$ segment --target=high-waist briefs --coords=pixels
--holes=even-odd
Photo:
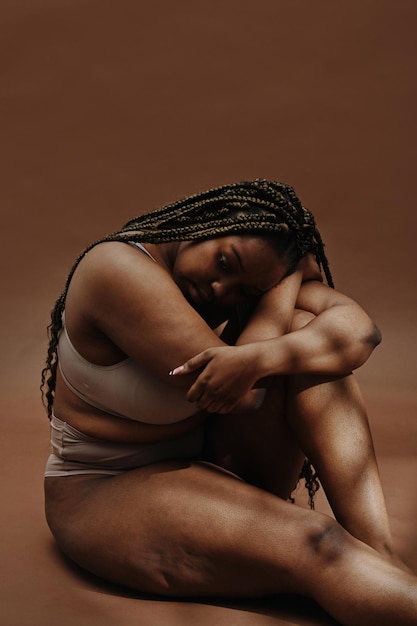
[[[106,441],[86,435],[55,416],[51,417],[51,440],[52,452],[47,462],[45,476],[67,476],[90,473],[116,475],[126,471],[160,461],[179,458],[196,459],[201,458],[203,443],[203,426],[187,434],[172,440],[148,444],[128,444]]]

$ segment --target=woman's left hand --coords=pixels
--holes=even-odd
[[[230,346],[210,348],[195,356],[182,365],[172,370],[171,375],[181,375],[190,373],[203,368],[201,372],[187,393],[187,399],[191,402],[195,402],[200,410],[205,410],[211,413],[228,413],[238,406],[242,399],[252,388],[259,378],[257,359],[257,350],[255,344],[247,344],[240,346]]]

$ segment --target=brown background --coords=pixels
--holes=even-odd
[[[42,472],[48,450],[48,424],[39,400],[38,385],[46,345],[45,330],[50,310],[74,258],[87,243],[115,229],[134,215],[211,186],[259,176],[289,182],[315,214],[325,241],[337,286],[358,300],[382,328],[384,343],[358,374],[367,400],[397,546],[407,562],[417,570],[417,518],[416,269],[416,40],[417,4],[414,0],[175,0],[117,0],[0,0],[1,209],[2,213],[1,274],[2,427],[1,448],[1,543],[0,622],[10,626],[180,624],[330,624],[322,614],[296,603],[212,604],[159,602],[135,598],[81,574],[58,556],[43,519]]]

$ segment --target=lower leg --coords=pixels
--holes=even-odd
[[[311,584],[309,595],[343,625],[366,626],[373,624],[380,626],[404,625],[417,626],[417,580],[413,575],[398,568],[375,551],[347,534],[338,546],[331,540],[326,547],[326,538],[321,548],[322,564],[310,574],[313,578],[318,577]],[[321,573],[317,576],[318,569]]]
[[[352,375],[333,379],[310,376],[294,377],[288,380],[287,407],[288,420],[306,454],[316,469],[336,518],[351,534],[386,555],[393,556],[392,537],[366,412],[359,389]]]

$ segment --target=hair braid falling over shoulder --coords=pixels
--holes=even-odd
[[[217,187],[185,198],[156,210],[131,219],[118,231],[91,244],[76,260],[68,276],[63,292],[57,300],[51,315],[51,322],[48,327],[49,343],[45,367],[42,371],[41,386],[42,396],[50,418],[54,399],[58,360],[57,348],[67,293],[72,277],[79,263],[92,248],[101,243],[109,241],[152,243],[156,244],[177,241],[202,240],[235,234],[263,235],[276,242],[277,250],[289,265],[290,271],[294,270],[299,260],[309,252],[313,253],[330,286],[334,286],[322,240],[311,212],[303,206],[290,185],[260,179]],[[303,471],[311,497],[317,489],[314,471],[308,478],[304,467]]]

